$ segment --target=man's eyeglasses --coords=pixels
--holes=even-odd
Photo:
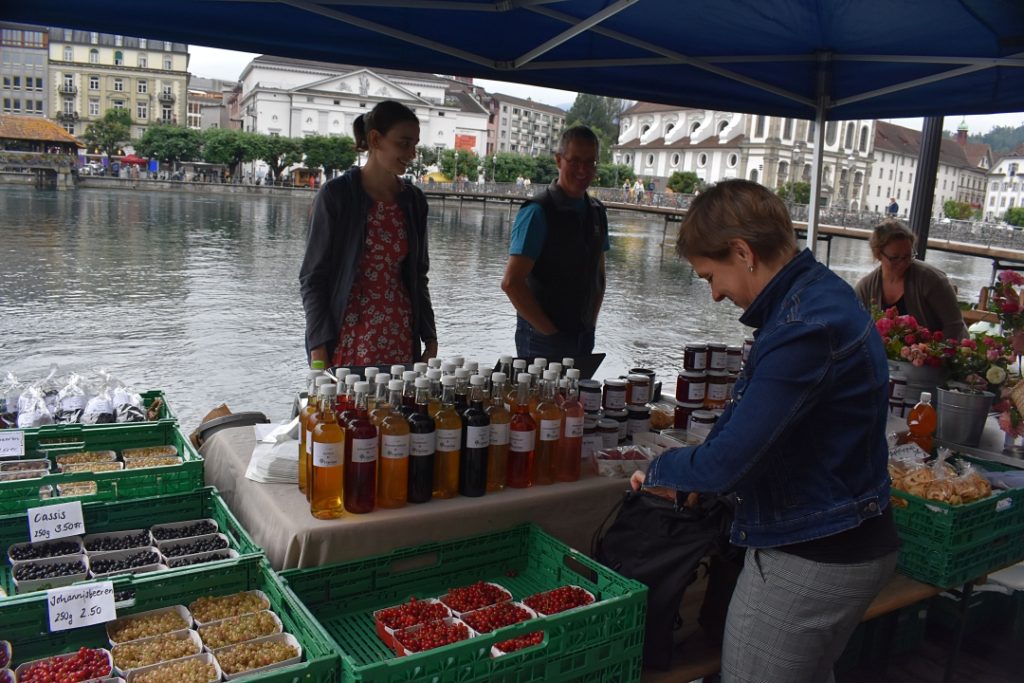
[[[890,255],[882,252],[882,256],[884,256],[890,263],[895,264],[903,262],[907,262],[915,259],[917,255],[916,251],[912,251],[907,255]]]
[[[593,159],[575,158],[566,157],[562,156],[561,159],[566,163],[573,167],[588,170],[596,169],[597,165],[597,161]]]

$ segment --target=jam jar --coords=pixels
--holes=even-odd
[[[606,379],[604,382],[604,390],[602,406],[605,411],[612,410],[618,411],[624,409],[626,405],[626,381],[619,379]]]
[[[684,369],[689,370],[707,370],[708,348],[706,344],[700,344],[692,343],[685,345],[684,352]]]
[[[727,345],[723,343],[708,343],[708,370],[726,370],[727,366]]]
[[[704,402],[705,408],[709,409],[724,408],[729,397],[729,373],[723,370],[712,370],[707,373],[707,390]]]
[[[625,441],[627,437],[628,417],[628,413],[626,409],[620,410],[606,410],[602,413],[605,419],[610,419],[616,422],[618,430],[618,440],[620,444]]]
[[[597,421],[597,432],[601,437],[601,449],[615,448],[618,444],[619,424],[616,420],[608,418],[603,418]]]
[[[599,412],[601,408],[601,386],[600,382],[590,379],[584,379],[579,381],[579,399],[585,412],[589,414],[594,414]]]
[[[687,429],[688,439],[700,441],[706,439],[717,419],[716,415],[710,411],[702,410],[696,410],[690,416],[689,423]]]
[[[742,364],[742,348],[739,346],[728,346],[726,350],[726,370],[731,373],[737,373],[740,371]]]
[[[627,410],[627,437],[631,438],[635,435],[641,433],[646,433],[650,431],[650,409],[646,406],[630,406]]]
[[[703,409],[703,402],[695,403],[678,403],[674,409],[674,428],[687,430],[690,416],[694,411]]]
[[[676,401],[683,403],[701,403],[705,400],[706,390],[707,375],[706,371],[685,370],[677,375],[676,394]]]
[[[633,406],[643,406],[649,402],[651,393],[651,377],[645,374],[636,373],[632,373],[627,376],[627,385],[626,396],[628,405]]]

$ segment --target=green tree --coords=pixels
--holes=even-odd
[[[268,135],[262,137],[260,142],[262,149],[259,156],[271,169],[274,179],[280,178],[286,168],[291,165],[301,163],[303,159],[301,140],[294,138]]]
[[[357,154],[353,138],[346,136],[327,136],[313,135],[303,139],[301,145],[302,149],[305,154],[305,165],[309,168],[322,168],[327,179],[333,177],[336,172],[349,167],[355,162]]]
[[[535,158],[523,154],[508,152],[501,152],[486,159],[486,171],[487,177],[498,183],[513,183],[518,177],[529,178],[534,181]]]
[[[85,142],[92,148],[96,148],[109,155],[116,155],[122,146],[130,140],[131,118],[127,109],[108,109],[100,120],[89,125],[82,137]]]
[[[943,212],[945,216],[952,219],[965,220],[971,218],[975,211],[973,207],[968,203],[954,200],[948,200],[943,203]]]
[[[789,181],[778,188],[777,193],[780,198],[798,204],[809,204],[810,196],[810,184],[802,181]]]
[[[212,128],[203,132],[203,156],[206,162],[227,165],[231,174],[236,180],[239,176],[240,166],[243,162],[249,162],[260,158],[263,147],[260,135],[256,133],[220,128]]]
[[[1012,207],[1007,210],[1004,216],[1004,219],[1008,224],[1016,226],[1024,226],[1024,207]]]
[[[636,176],[631,166],[623,164],[617,164],[603,163],[598,166],[597,176],[593,184],[600,187],[609,187],[614,188],[621,187],[624,180],[628,180],[632,184]]]
[[[471,179],[475,179],[481,163],[479,157],[474,151],[445,149],[440,152],[438,163],[441,172],[447,177],[454,181],[459,176],[464,175]]]
[[[558,176],[558,169],[554,157],[551,155],[544,154],[533,158],[533,169],[530,182],[542,185],[547,185],[554,181]]]
[[[697,174],[690,171],[684,172],[674,172],[668,181],[667,186],[675,192],[683,194],[692,194],[701,188],[702,184],[701,180]]]
[[[416,159],[411,163],[408,169],[411,174],[418,178],[426,172],[427,168],[437,163],[437,152],[434,148],[424,145],[419,145],[417,149]]]
[[[193,161],[201,158],[203,138],[199,131],[175,124],[157,124],[147,128],[142,137],[136,146],[139,154],[146,157],[155,158],[163,162],[175,164],[184,161]]]
[[[600,131],[604,137],[603,141],[616,141],[619,133],[619,120],[627,103],[621,99],[583,93],[579,93],[573,105],[566,116],[566,121],[574,125],[582,124],[587,126],[596,132]]]

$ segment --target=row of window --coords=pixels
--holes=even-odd
[[[1022,187],[1017,183],[1012,183],[993,181],[990,185],[990,189],[994,191],[1007,191],[1016,192]]]
[[[88,63],[93,64],[100,64],[100,58],[99,49],[93,48],[89,50],[88,59]],[[148,55],[140,52],[136,57],[136,66],[140,68],[148,68]],[[68,62],[74,62],[74,49],[70,46],[65,46],[63,50],[63,61]],[[125,66],[125,60],[123,52],[119,50],[114,52],[113,63],[116,66]],[[163,57],[163,70],[171,70],[173,67],[173,62],[170,56]]]
[[[9,98],[5,97],[3,100],[3,113],[17,113],[42,114],[44,111],[44,104],[42,100],[37,100],[27,99],[23,101],[19,98]]]
[[[22,90],[23,76],[3,76],[3,88],[6,90]],[[24,90],[29,91],[43,91],[43,78],[28,76],[24,78]]]
[[[15,29],[8,29],[4,28],[0,34],[0,40],[2,40],[2,45],[13,47],[40,48],[44,47],[43,32],[39,31]]]
[[[1009,202],[1007,202],[1007,197],[1004,196],[1000,198],[999,207],[1013,208],[1015,204],[1015,197],[1009,197]],[[990,196],[989,203],[990,207],[994,207],[996,198],[995,196]]]
[[[130,79],[115,77],[107,77],[111,79],[110,83],[112,91],[119,92],[125,92],[125,88],[126,82],[130,83]],[[140,79],[136,81],[136,92],[139,94],[147,94],[149,91],[149,81],[145,79]],[[100,90],[101,77],[96,75],[90,75],[88,78],[89,90],[96,91]],[[63,86],[69,90],[74,88],[74,74],[63,74]],[[173,94],[173,85],[168,83],[158,84],[158,87],[163,94]]]
[[[153,49],[160,49],[158,46],[162,45],[163,50],[169,52],[173,49],[172,43],[168,41],[153,41],[156,47]],[[63,29],[63,40],[67,42],[74,42],[74,32],[70,29]],[[96,32],[89,32],[89,42],[93,44],[98,44],[100,34]],[[148,39],[142,38],[138,38],[138,49],[149,49]],[[119,47],[124,45],[124,36],[114,34],[114,44]]]
[[[42,68],[48,66],[48,61],[46,53],[41,51],[35,51],[25,52],[15,49],[0,49],[0,62],[5,68],[16,67],[27,67]]]

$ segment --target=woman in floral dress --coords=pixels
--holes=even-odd
[[[347,366],[405,364],[437,356],[437,339],[427,277],[429,266],[426,229],[427,205],[422,191],[401,178],[416,155],[420,126],[414,112],[398,102],[382,101],[369,113],[357,118],[353,127],[357,148],[369,152],[364,168],[354,167],[324,185],[314,201],[300,280],[306,323],[306,346],[309,360],[324,360],[328,365]]]

